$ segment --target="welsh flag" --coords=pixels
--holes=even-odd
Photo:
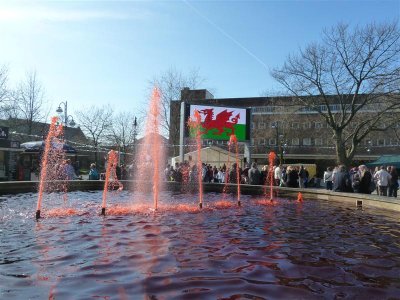
[[[194,111],[196,110],[200,113],[201,119],[201,124],[200,128],[203,139],[228,140],[232,134],[236,135],[238,141],[246,141],[246,109],[235,108],[221,107],[198,105],[190,105],[190,118],[194,120]],[[191,129],[190,134],[191,138],[195,136],[195,133]]]

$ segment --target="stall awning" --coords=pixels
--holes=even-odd
[[[395,166],[396,168],[400,168],[400,155],[381,155],[377,160],[366,164],[368,167],[385,166]]]

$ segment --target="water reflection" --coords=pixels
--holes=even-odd
[[[45,218],[35,223],[32,213],[35,203],[35,194],[20,195],[2,205],[0,256],[0,298],[9,299],[34,298],[89,299],[95,297],[115,299],[150,298],[230,299],[335,298],[364,298],[379,299],[396,298],[400,293],[400,227],[396,213],[368,209],[358,210],[354,207],[326,202],[277,199],[272,202],[241,195],[242,207],[220,201],[221,195],[208,194],[206,208],[198,210],[197,195],[162,195],[158,212],[151,211],[152,200],[149,196],[150,206],[145,203],[146,196],[135,195],[134,199],[140,199],[141,203],[133,203],[131,194],[123,192],[114,198],[107,217],[98,216],[102,194],[74,192],[69,194],[68,207],[74,210],[56,213],[58,207],[50,207]]]

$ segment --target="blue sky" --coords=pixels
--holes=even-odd
[[[247,97],[258,96],[266,90],[280,89],[268,73],[270,69],[281,65],[286,57],[308,43],[320,40],[322,29],[340,22],[346,22],[354,25],[398,19],[400,14],[400,0],[392,1],[88,1],[54,1],[40,2],[0,1],[0,65],[6,64],[10,72],[10,86],[16,85],[24,76],[27,71],[35,70],[46,91],[46,97],[53,112],[61,101],[68,101],[70,115],[82,107],[109,103],[118,111],[139,111],[147,93],[150,79],[171,67],[186,72],[198,68],[205,79],[204,88],[211,88],[216,97]]]

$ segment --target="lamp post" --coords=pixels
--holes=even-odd
[[[136,144],[137,130],[137,126],[138,126],[137,122],[137,118],[135,116],[133,126],[134,126],[133,137],[133,141],[134,145],[133,150],[133,158],[135,162],[136,160],[136,149],[137,145]]]
[[[56,112],[60,114],[64,112],[64,118],[62,121],[65,127],[69,125],[72,127],[74,127],[76,124],[72,116],[70,115],[68,115],[67,108],[68,110],[67,101],[59,103],[59,105],[56,111]],[[61,108],[61,105],[63,105],[64,109]],[[68,120],[71,119],[70,121]]]

